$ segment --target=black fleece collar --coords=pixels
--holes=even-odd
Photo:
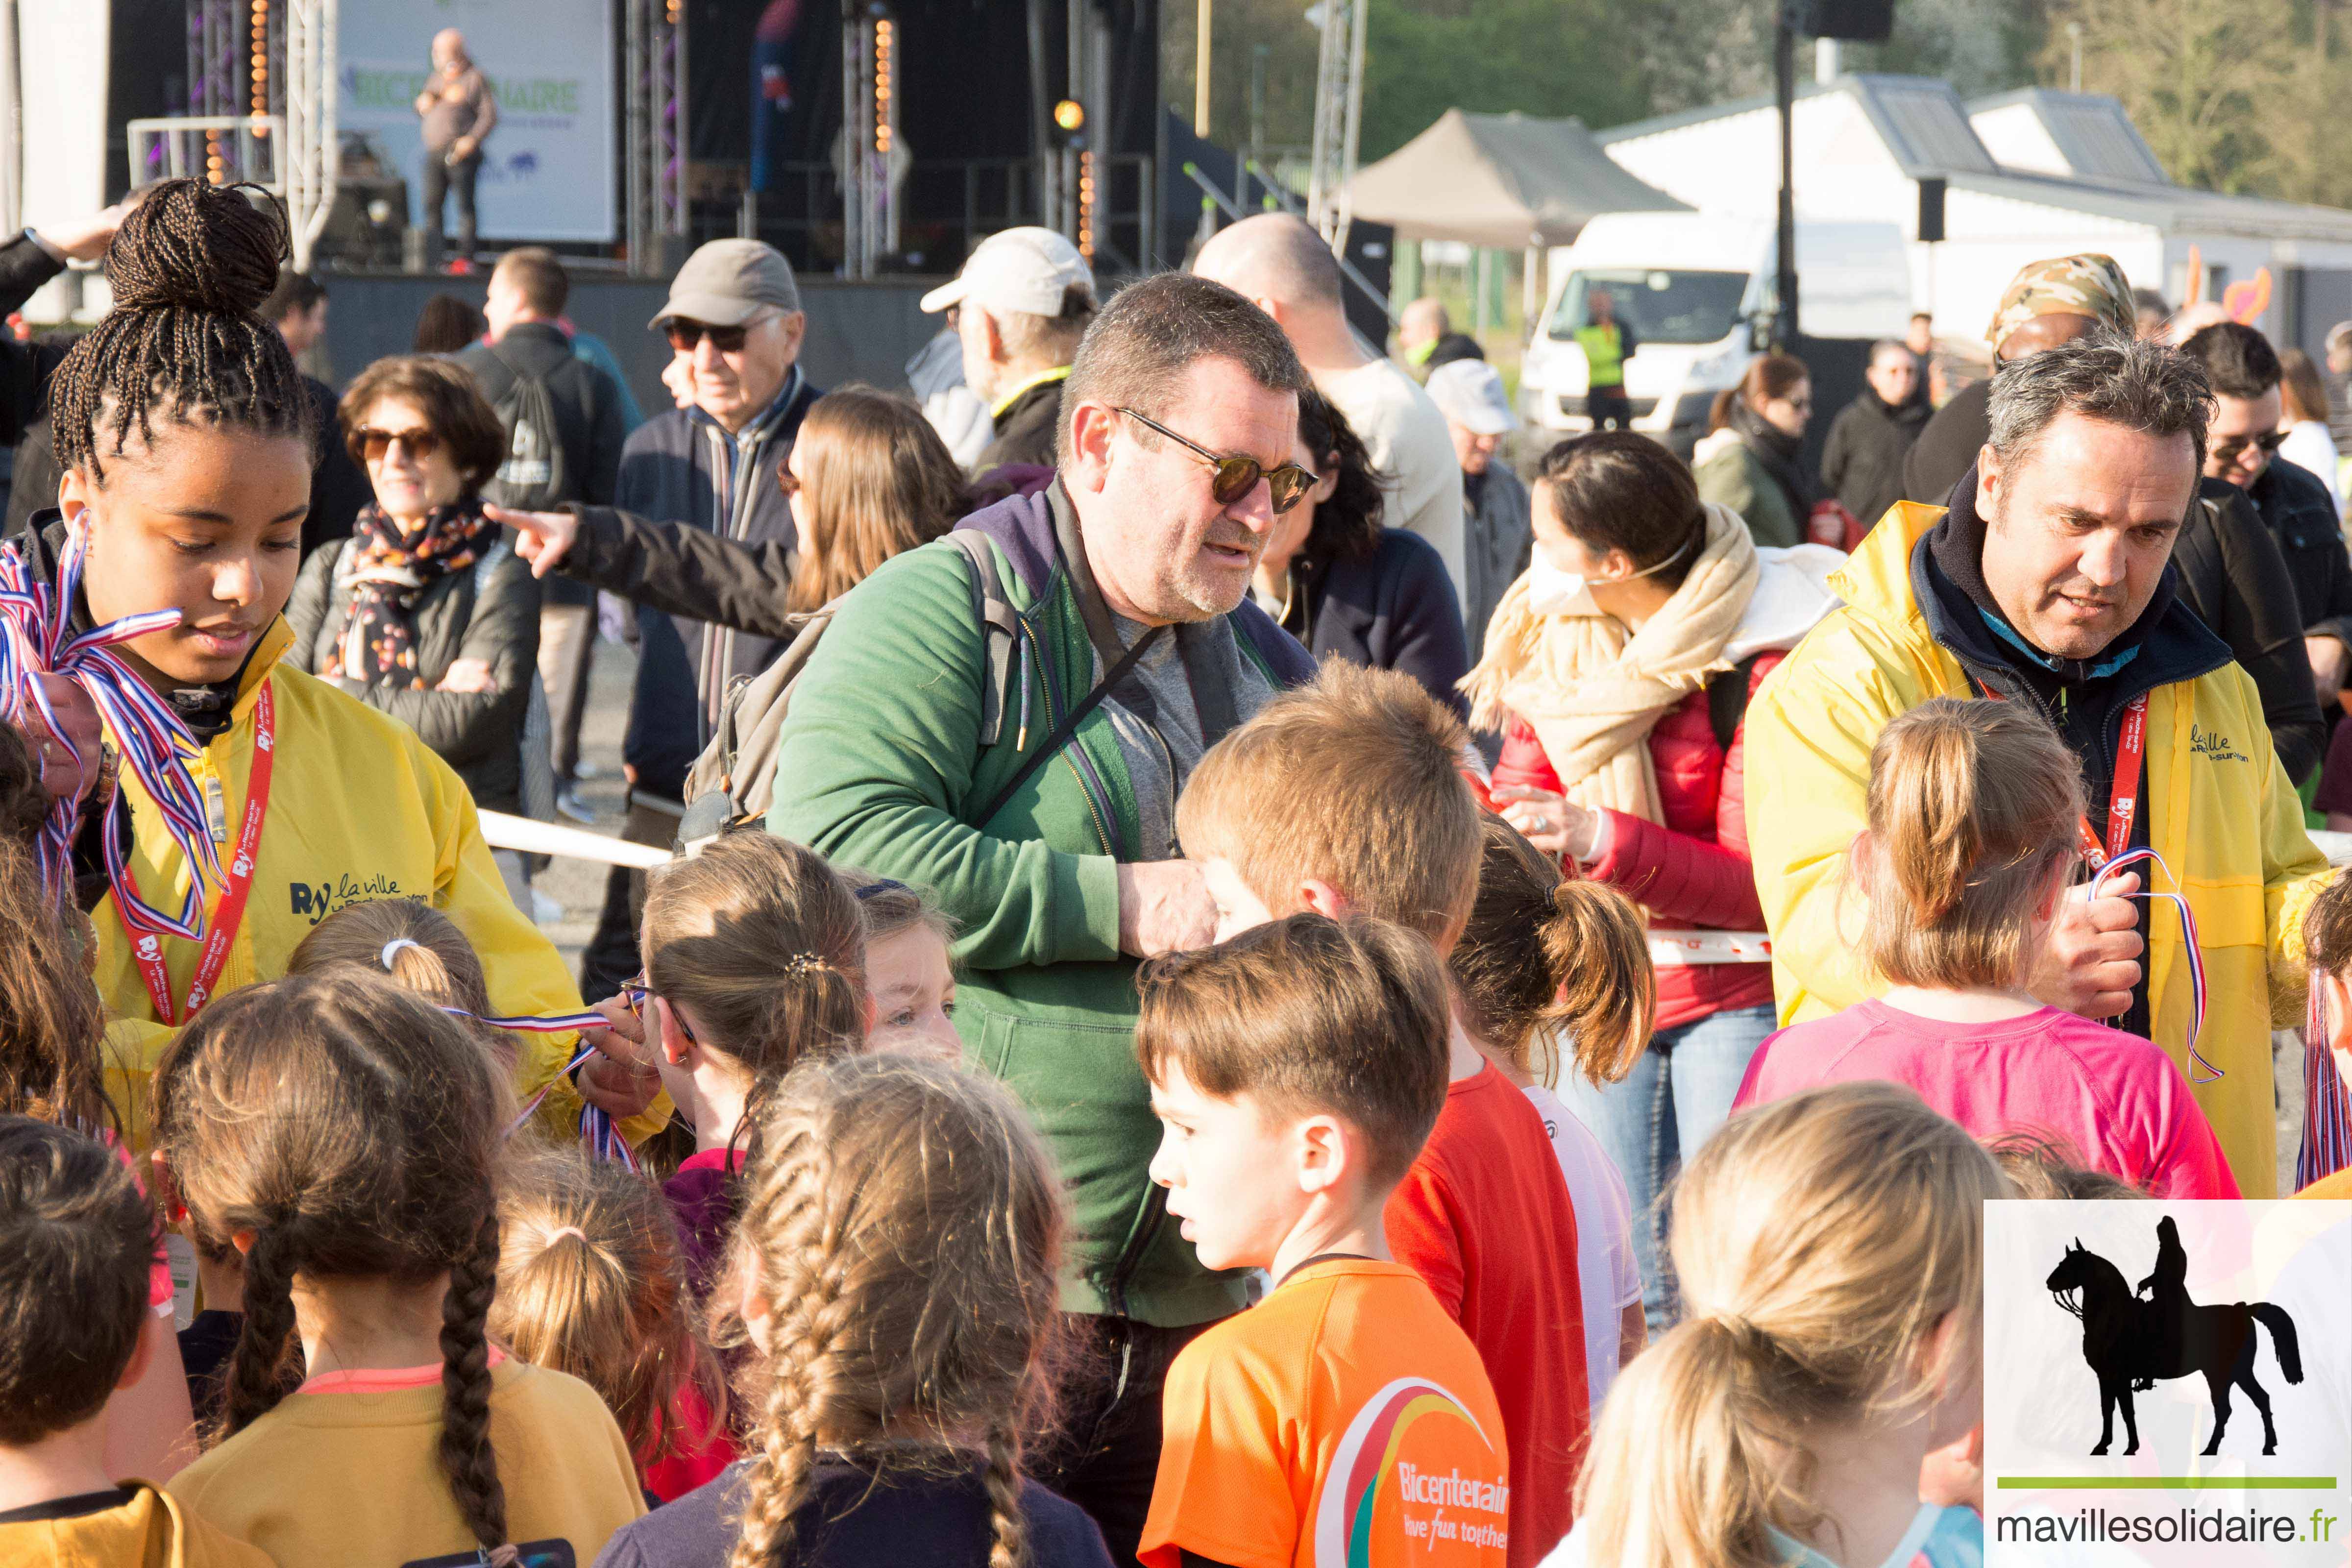
[[[2112,681],[2134,693],[2200,677],[2230,662],[2232,653],[2179,597],[2179,575],[2169,563],[2141,616],[2093,660],[2070,660],[2036,649],[2000,610],[1982,577],[1985,525],[1974,509],[1978,473],[1972,464],[1948,498],[1946,517],[1915,546],[1910,561],[1914,593],[1936,640],[1977,673],[1991,670],[2010,672],[2046,700],[2063,688],[2084,688]]]

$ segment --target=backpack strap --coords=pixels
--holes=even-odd
[[[1005,594],[993,544],[983,532],[955,530],[944,536],[947,544],[963,555],[971,568],[969,583],[975,623],[981,627],[986,644],[980,744],[992,747],[1001,740],[1005,700],[1014,679],[1013,663],[1021,646],[1021,621]]]
[[[1709,679],[1706,688],[1710,723],[1719,750],[1728,754],[1748,701],[1754,669],[1764,654],[1760,651]]]

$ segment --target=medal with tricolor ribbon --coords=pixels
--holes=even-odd
[[[28,708],[40,715],[44,727],[86,775],[95,764],[75,745],[37,677],[52,674],[70,679],[89,695],[126,769],[152,798],[172,839],[191,867],[190,883],[176,917],[147,904],[140,896],[122,848],[123,835],[110,828],[102,836],[107,875],[118,909],[133,935],[199,938],[204,931],[204,889],[224,882],[203,795],[188,765],[203,750],[167,702],[109,650],[111,647],[180,624],[180,610],[162,609],[120,618],[87,632],[72,634],[69,623],[86,558],[86,532],[71,527],[54,583],[37,581],[17,545],[0,545],[0,713],[17,722]],[[39,836],[36,857],[46,887],[59,899],[70,895],[76,800],[59,799]],[[108,811],[128,813],[128,804],[119,790]]]
[[[593,1010],[551,1015],[496,1016],[480,1016],[455,1006],[443,1006],[444,1013],[503,1031],[548,1034],[611,1027],[611,1019]],[[580,1137],[593,1158],[617,1161],[632,1171],[639,1169],[634,1152],[610,1112],[583,1101]],[[509,1135],[525,1126],[542,1105],[557,1081],[569,1077],[599,1054],[594,1045],[583,1044],[571,1060],[548,1079],[523,1106],[509,1128]]]
[[[2167,901],[2175,908],[2179,921],[2192,982],[2192,1015],[2186,1047],[2190,1065],[2189,1081],[2198,1087],[2214,1082],[2226,1075],[2200,1055],[2197,1048],[2207,1013],[2208,985],[2194,914],[2185,895],[2176,892],[2159,892],[2149,887],[2124,898]],[[2095,871],[2089,885],[2089,897],[2096,899],[2106,881],[2137,864],[2147,863],[2179,884],[2162,857],[2153,848],[2143,847],[2115,856]],[[2198,1077],[2199,1068],[2209,1076]]]

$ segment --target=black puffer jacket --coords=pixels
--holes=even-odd
[[[1829,430],[1821,466],[1823,481],[1865,529],[1874,526],[1895,501],[1904,499],[1903,465],[1930,414],[1925,404],[1908,402],[1892,408],[1866,386],[1852,404],[1838,413]]]
[[[538,650],[541,596],[539,584],[503,534],[471,569],[439,578],[423,590],[414,614],[418,669],[428,689],[415,690],[345,679],[336,681],[345,691],[405,723],[465,780],[479,808],[516,813],[521,809],[521,738]],[[320,550],[306,562],[284,615],[296,640],[284,657],[310,673],[318,674],[345,628],[353,599],[347,565],[355,547],[346,539]],[[476,658],[490,666],[495,685],[489,693],[463,693],[431,690],[458,658]]]

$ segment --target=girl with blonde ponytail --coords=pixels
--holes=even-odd
[[[2158,1197],[2236,1198],[2241,1194],[2216,1137],[2175,1061],[2147,1038],[2045,1005],[2029,988],[2062,900],[2080,896],[2083,791],[2075,758],[2036,710],[2011,701],[1933,699],[1888,723],[1872,751],[1866,830],[1854,841],[1847,888],[1867,911],[1857,946],[1889,985],[1879,996],[1774,1035],[1752,1061],[1735,1107],[1761,1104],[1822,1083],[1874,1079],[1903,1083],[1980,1140],[2023,1132],[2049,1142],[2072,1164],[2105,1173]]]
[[[1688,1317],[1623,1370],[1599,1418],[1577,1491],[1577,1526],[1545,1568],[1970,1568],[1983,1560],[1982,1521],[1970,1510],[1920,1502],[1920,1468],[1928,1454],[1964,1438],[1981,1416],[1981,1203],[2012,1194],[1993,1159],[1958,1127],[1895,1084],[1860,1082],[1819,1089],[1731,1119],[1685,1167],[1674,1191],[1671,1249]]]
[[[711,1483],[619,1532],[598,1568],[852,1568],[878,1563],[950,1568],[1109,1568],[1099,1531],[1081,1510],[1022,1475],[1022,1440],[1044,1417],[1066,1220],[1058,1179],[1039,1139],[1002,1086],[947,1065],[895,1054],[814,1058],[793,1071],[761,1108],[761,1154],[749,1171],[728,1289],[756,1353],[745,1372],[746,1457]]]
[[[1565,1065],[1595,1088],[1622,1079],[1649,1040],[1655,1012],[1655,983],[1641,913],[1624,895],[1600,882],[1564,879],[1558,864],[1498,816],[1482,823],[1483,846],[1475,901],[1463,935],[1446,958],[1464,1027],[1481,1052],[1535,1103],[1565,1178],[1575,1216],[1591,1407],[1598,1410],[1622,1363],[1642,1349],[1647,1332],[1625,1181],[1598,1139],[1554,1092]]]

